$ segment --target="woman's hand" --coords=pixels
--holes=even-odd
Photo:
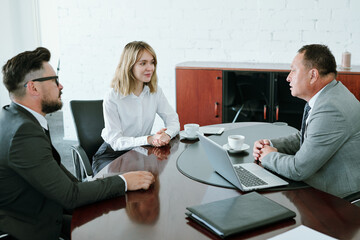
[[[153,146],[158,147],[160,147],[166,145],[170,142],[171,139],[169,135],[164,132],[168,129],[164,128],[162,129],[160,129],[157,133],[153,135],[148,137],[148,143]]]

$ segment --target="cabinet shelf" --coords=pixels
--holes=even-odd
[[[286,79],[290,69],[288,64],[217,62],[186,62],[176,65],[176,107],[182,130],[185,123],[199,123],[201,126],[222,123],[232,122],[239,109],[244,106],[236,121],[246,121],[287,122],[289,125],[299,129],[301,124],[302,115],[305,101],[291,96],[289,85]],[[360,66],[353,66],[351,70],[338,70],[338,75],[337,80],[341,81],[360,101]]]

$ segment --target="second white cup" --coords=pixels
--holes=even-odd
[[[228,144],[231,149],[237,150],[241,149],[241,148],[243,145],[245,140],[245,136],[241,135],[231,135],[229,136],[228,137]]]
[[[196,137],[197,135],[197,131],[199,131],[199,126],[200,128],[199,124],[191,123],[189,124],[185,124],[184,127],[185,132],[188,137]]]

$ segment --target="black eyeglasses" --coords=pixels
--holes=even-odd
[[[55,79],[55,82],[58,87],[59,85],[59,80],[58,78],[60,77],[56,76],[51,76],[47,77],[39,78],[31,80],[29,80],[34,82],[36,81],[41,82],[50,80]],[[26,87],[27,87],[27,85],[29,81],[23,86]]]

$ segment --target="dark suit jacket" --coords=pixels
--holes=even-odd
[[[73,208],[105,199],[119,196],[124,194],[125,185],[123,180],[117,176],[91,182],[77,182],[73,176],[61,165],[54,159],[50,140],[34,116],[26,110],[14,103],[2,108],[0,115],[0,199],[0,230],[6,232],[19,239],[57,239],[61,230],[63,210]]]

